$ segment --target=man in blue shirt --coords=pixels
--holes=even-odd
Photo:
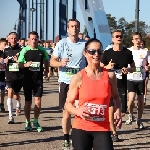
[[[80,23],[78,20],[74,19],[70,19],[67,24],[67,29],[68,37],[66,38],[64,38],[58,42],[54,50],[53,55],[50,61],[50,65],[54,67],[59,67],[59,77],[58,82],[60,82],[59,101],[59,105],[63,110],[62,126],[64,134],[64,148],[69,148],[70,146],[69,137],[69,133],[71,126],[71,117],[69,113],[64,109],[64,105],[66,101],[67,94],[69,87],[70,82],[73,75],[80,71],[80,70],[86,66],[86,62],[84,56],[83,57],[83,53],[85,46],[85,42],[87,41],[81,40],[78,37],[78,36],[80,29]]]

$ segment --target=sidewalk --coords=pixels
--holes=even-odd
[[[42,107],[41,114],[39,120],[40,123],[44,130],[44,132],[38,133],[35,129],[31,132],[27,132],[24,130],[25,126],[25,123],[24,112],[19,116],[15,117],[15,124],[11,125],[12,124],[7,124],[8,118],[8,113],[0,113],[0,150],[62,150],[63,136],[61,124],[61,111],[58,107],[58,85],[57,80],[56,78],[52,78],[49,83],[45,83],[44,86],[44,95],[42,99]],[[146,130],[140,131],[136,129],[136,125],[134,122],[131,127],[124,124],[124,123],[127,118],[127,116],[126,115],[123,119],[123,126],[121,130],[119,130],[119,134],[120,142],[118,142],[114,143],[114,148],[117,150],[138,150],[136,149],[145,150],[150,150],[150,134],[149,136],[150,130],[149,131],[150,125],[150,119],[149,115],[150,109],[150,92],[148,92],[146,109],[145,107],[143,118],[144,124],[147,128]],[[21,96],[22,100],[22,106],[24,106],[24,98],[25,97]],[[33,121],[33,112],[32,110],[31,117]],[[6,103],[6,96],[5,101],[5,108],[7,108]],[[14,100],[14,109],[16,104]],[[150,82],[149,84],[149,90],[150,88]],[[15,109],[14,112],[15,114]]]

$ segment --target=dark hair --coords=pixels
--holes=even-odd
[[[144,40],[142,40],[143,45],[145,48],[146,44],[146,41]]]
[[[89,39],[91,38],[87,35],[83,38],[89,38]]]
[[[49,43],[50,45],[50,41],[48,40],[46,41],[45,42],[45,43]]]
[[[30,35],[36,35],[39,39],[39,36],[37,32],[35,31],[31,31],[33,32],[29,32],[28,38],[30,38]]]
[[[1,38],[0,41],[0,43],[5,42],[7,42],[6,38]]]
[[[99,42],[101,41],[95,38],[92,38],[86,42],[85,45],[85,49],[86,51],[88,47],[91,43],[96,42],[100,43],[101,47],[101,50],[103,50],[103,46],[101,42]]]
[[[20,41],[23,40],[25,41],[25,38],[21,38]]]
[[[122,34],[123,36],[123,32],[121,30],[117,29],[113,31],[112,34],[112,38],[114,34],[114,33],[118,32]]]
[[[142,36],[140,32],[135,32],[133,33],[132,34],[132,38],[133,40],[133,36],[138,35],[139,35],[142,40]]]
[[[67,23],[67,29],[69,26],[69,22],[74,21],[78,23],[78,24],[80,28],[80,22],[76,19],[69,19]]]

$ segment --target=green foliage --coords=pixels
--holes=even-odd
[[[132,33],[135,32],[135,21],[127,22],[124,17],[120,18],[117,21],[116,18],[111,16],[111,14],[107,14],[106,17],[107,15],[108,23],[111,31],[112,33],[112,31],[117,29],[122,30],[122,31],[124,35],[124,45],[127,47],[131,47],[132,45]],[[140,21],[139,24],[139,31],[142,35],[143,39],[145,39],[146,43],[146,48],[147,46],[150,50],[150,37],[148,37],[148,35],[150,32],[150,26],[146,25],[146,23],[142,21]]]
[[[83,34],[85,37],[88,33],[87,28],[85,25],[84,28]]]

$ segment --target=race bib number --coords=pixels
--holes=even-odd
[[[66,65],[66,76],[68,77],[72,77],[72,76],[80,71],[80,68],[77,66],[67,67]]]
[[[115,72],[117,79],[122,79],[122,70],[120,69],[116,70],[115,71]]]
[[[84,104],[88,107],[88,111],[90,114],[90,118],[88,120],[101,122],[105,121],[105,109],[108,107],[106,105],[102,105],[90,103],[86,103]]]
[[[9,63],[9,71],[19,71],[19,68],[18,63]]]
[[[40,62],[32,62],[29,68],[30,71],[40,71]]]
[[[6,69],[6,65],[4,64],[0,64],[0,71],[5,71]]]
[[[130,73],[128,73],[127,78],[128,80],[139,81],[143,80],[144,76],[144,73],[142,71],[142,67],[136,67],[136,72]]]

